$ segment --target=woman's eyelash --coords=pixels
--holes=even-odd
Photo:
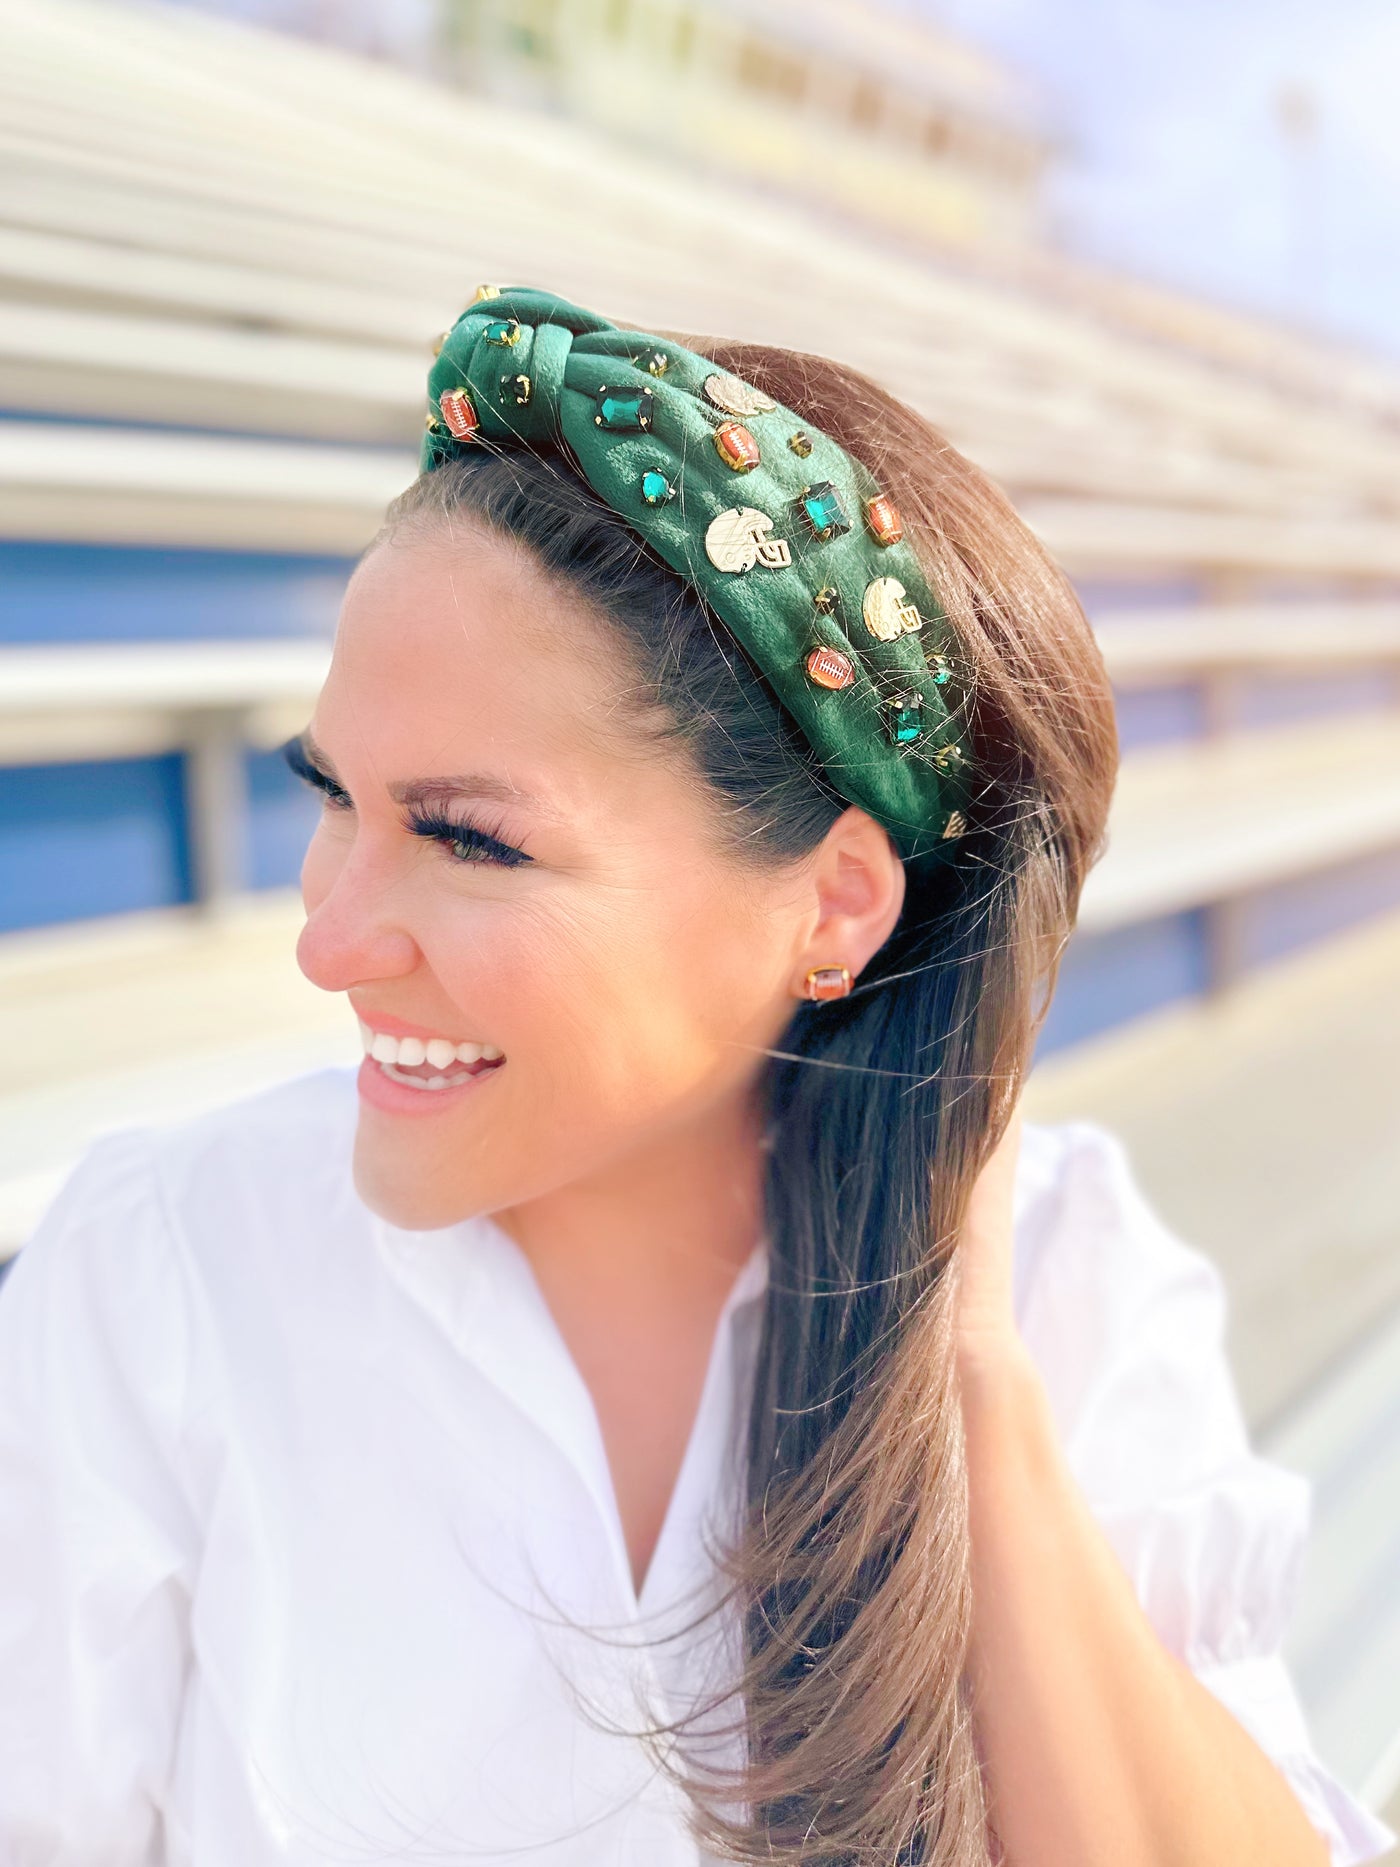
[[[336,804],[350,804],[349,794],[325,772],[313,763],[304,750],[299,739],[294,738],[289,740],[280,748],[284,761],[295,774],[313,788],[323,793],[329,802]]]
[[[491,862],[508,868],[532,863],[533,858],[486,828],[436,812],[414,812],[406,820],[406,827],[412,835],[439,843],[460,863]],[[281,747],[283,759],[294,773],[323,795],[332,808],[346,808],[352,805],[348,792],[310,759],[299,740],[294,738]]]
[[[532,863],[533,858],[481,826],[437,813],[410,814],[408,825],[411,834],[438,842],[448,849],[455,859],[464,863],[492,862],[508,868]]]

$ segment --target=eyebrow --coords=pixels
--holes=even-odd
[[[461,773],[399,782],[386,786],[389,797],[395,802],[409,809],[428,807],[456,798],[469,797],[532,809],[552,818],[558,814],[554,807],[506,779],[487,773]],[[336,784],[344,789],[333,762],[316,741],[308,728],[297,736],[307,758]]]

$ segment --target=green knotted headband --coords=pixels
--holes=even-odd
[[[475,445],[511,442],[565,450],[586,482],[667,564],[694,586],[748,652],[817,753],[833,788],[888,827],[905,858],[922,861],[946,855],[964,829],[967,776],[951,631],[895,513],[866,468],[820,430],[698,354],[654,335],[628,330],[541,289],[484,289],[444,336],[428,379],[430,409],[419,462],[423,472]]]

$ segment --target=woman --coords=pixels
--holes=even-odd
[[[1104,824],[1115,761],[1109,687],[1067,583],[993,488],[912,411],[849,369],[776,349],[634,333],[541,291],[482,292],[433,364],[422,468],[350,580],[327,685],[289,756],[324,806],[303,870],[302,970],[358,1014],[367,1052],[356,1079],[326,1071],[162,1133],[123,1132],[93,1148],[22,1255],[1,1307],[0,1859],[10,1863],[425,1861],[938,1863],[940,1867],[1311,1867],[1372,1858],[1389,1839],[1313,1757],[1278,1651],[1306,1526],[1307,1487],[1249,1452],[1222,1351],[1219,1276],[1146,1213],[1112,1142],[1081,1128],[1018,1137],[1013,1111],[1048,987]]]

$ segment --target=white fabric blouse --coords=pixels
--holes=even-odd
[[[596,1413],[522,1253],[489,1219],[407,1233],[371,1215],[352,1190],[353,1071],[318,1071],[176,1127],[109,1134],[88,1150],[0,1289],[0,1867],[309,1867],[309,1863],[538,1863],[538,1867],[697,1867],[680,1801],[629,1730],[645,1712],[685,1704],[704,1643],[647,1647],[709,1573],[702,1532],[723,1524],[766,1270],[761,1246],[736,1281],[717,1330],[698,1414],[640,1601],[635,1594]],[[1287,1776],[1338,1864],[1371,1861],[1395,1841],[1318,1760],[1279,1648],[1296,1594],[1311,1508],[1308,1482],[1251,1451],[1222,1346],[1225,1292],[1213,1263],[1166,1232],[1137,1193],[1119,1145],[1094,1127],[1027,1130],[1017,1195],[1016,1306],[1020,1330],[1043,1375],[1070,1465],[1163,1640],[1239,1718]]]

